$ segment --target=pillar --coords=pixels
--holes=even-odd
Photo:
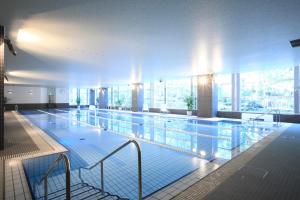
[[[299,114],[300,111],[299,98],[300,100],[299,96],[300,92],[299,91],[300,87],[299,78],[299,66],[295,66],[297,67],[294,67],[294,112],[297,114]]]
[[[101,87],[103,88],[99,88],[99,107],[100,109],[104,109],[108,108],[108,88],[107,88]]]
[[[0,25],[0,150],[3,150],[4,148],[4,44],[4,27]]]
[[[217,87],[214,81],[214,77],[213,74],[208,74],[206,75],[200,75],[198,76],[197,97],[197,105],[198,109],[197,115],[200,117],[215,117],[217,114],[218,96]]]
[[[132,84],[132,111],[136,112],[140,112],[143,111],[144,99],[144,91],[143,84],[141,83],[136,83]]]
[[[232,76],[232,82],[231,80],[232,86],[232,91],[231,95],[232,99],[232,111],[239,111],[240,107],[240,74],[238,73],[233,73]]]

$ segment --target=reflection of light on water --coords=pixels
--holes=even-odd
[[[143,135],[141,134],[138,136],[141,138],[143,138]]]
[[[195,153],[196,152],[196,148],[194,148],[191,150]]]

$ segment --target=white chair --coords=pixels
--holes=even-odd
[[[161,113],[169,113],[168,108],[167,110],[167,105],[166,104],[162,104],[160,110]]]
[[[144,104],[143,107],[143,112],[149,112],[149,108],[148,104]]]
[[[95,105],[89,105],[89,110],[95,110],[96,109]]]

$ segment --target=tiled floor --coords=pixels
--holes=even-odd
[[[176,182],[151,195],[147,200],[154,199],[154,200],[179,199],[200,199],[224,180],[225,177],[231,174],[227,172],[238,170],[246,160],[256,155],[256,154],[276,137],[281,133],[279,131],[277,134],[273,134],[256,144],[247,151],[230,162],[224,165],[219,169],[215,171],[214,170],[220,167],[223,161],[217,162],[213,162],[206,164],[206,166],[195,171]],[[12,113],[19,123],[21,123],[24,129],[33,139],[34,143],[38,146],[39,150],[32,155],[22,155],[21,157],[17,157],[13,159],[6,159],[5,162],[0,163],[0,179],[4,174],[4,167],[5,169],[5,199],[31,199],[21,160],[27,158],[66,151],[65,148],[39,129],[31,124],[32,123],[22,116],[16,113]],[[210,175],[206,176],[208,173],[212,173]],[[0,193],[2,188],[4,187],[0,187]]]
[[[67,151],[65,148],[39,129],[31,124],[27,119],[20,115],[16,112],[6,112],[5,115],[6,119],[8,118],[16,124],[10,128],[11,133],[15,126],[19,134],[14,137],[14,134],[6,134],[7,140],[5,141],[12,142],[15,144],[13,149],[9,147],[9,151],[2,151],[2,158],[0,161],[0,174],[1,180],[0,191],[3,195],[0,199],[17,200],[21,200],[23,199],[30,200],[31,196],[21,161],[23,159],[29,158]],[[25,146],[34,147],[38,147],[33,149],[35,150],[30,152],[30,148],[27,153],[19,153],[18,144],[23,147],[22,150],[27,150]],[[24,144],[24,137],[18,137],[22,134],[27,134],[31,139],[27,139]],[[28,142],[32,142],[34,144],[29,144]],[[21,128],[18,126],[21,124]],[[7,158],[12,157],[14,158]]]
[[[278,130],[272,134],[268,136],[261,141],[255,144],[249,149],[219,168],[218,170],[214,171],[210,174],[194,184],[176,196],[171,199],[176,200],[197,200],[202,199],[212,191],[216,188],[229,177],[236,172],[246,165],[246,163],[252,159],[256,156],[267,146],[273,141],[280,136],[283,131],[287,129],[287,127],[283,127]]]

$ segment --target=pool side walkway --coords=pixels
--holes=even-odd
[[[31,124],[26,118],[16,112],[12,112],[5,112],[5,133],[4,138],[5,142],[5,146],[4,150],[0,151],[0,199],[11,200],[22,200],[20,199],[32,200],[31,196],[21,161],[23,159],[31,158],[56,153],[68,151],[65,148],[39,129]]]
[[[244,153],[223,166],[172,199],[175,200],[197,200],[201,199],[210,200],[269,200],[287,200],[285,199],[293,200],[300,199],[300,192],[299,188],[300,182],[300,124],[294,124],[282,132],[278,132],[269,136]]]

